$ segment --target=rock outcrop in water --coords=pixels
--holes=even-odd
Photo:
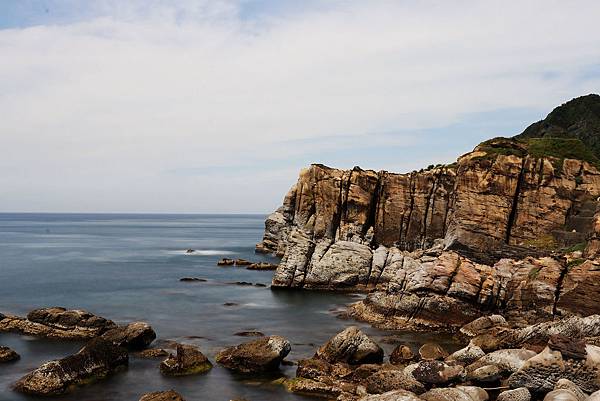
[[[484,142],[451,165],[440,165],[406,175],[359,169],[341,170],[315,164],[302,171],[298,180],[285,197],[282,206],[267,218],[263,241],[256,246],[258,252],[273,252],[283,257],[273,279],[273,288],[342,289],[376,291],[354,308],[354,316],[376,323],[390,326],[461,325],[484,313],[501,310],[510,318],[518,316],[532,323],[561,313],[600,313],[600,303],[590,300],[588,294],[597,289],[600,260],[594,256],[600,249],[600,162],[594,148],[584,144],[600,137],[600,131],[594,123],[600,97],[593,95],[569,102],[553,111],[546,122],[536,123],[538,127],[557,125],[557,115],[567,115],[561,137],[546,134],[534,139],[531,133],[540,130],[531,128],[517,138],[497,138]]]

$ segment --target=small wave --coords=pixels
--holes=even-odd
[[[235,254],[235,252],[227,250],[215,250],[210,249],[206,250],[193,250],[193,252],[189,252],[186,250],[169,251],[168,253],[177,255],[194,256],[207,256],[224,255],[228,255]]]

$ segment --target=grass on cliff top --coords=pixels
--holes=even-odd
[[[538,157],[554,157],[561,160],[561,166],[564,159],[576,159],[586,161],[600,169],[600,161],[589,147],[584,144],[581,140],[574,138],[561,138],[545,137],[543,138],[532,138],[527,141],[528,145],[528,152],[531,156]]]

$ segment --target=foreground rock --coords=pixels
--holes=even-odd
[[[128,364],[128,355],[125,349],[115,345],[109,341],[100,338],[96,338],[87,343],[78,353],[59,360],[48,362],[22,378],[15,385],[15,389],[23,393],[46,396],[63,394],[73,386],[89,383],[104,378],[115,370]]]
[[[264,337],[232,347],[226,348],[218,353],[216,357],[216,361],[227,369],[242,373],[256,373],[277,370],[282,360],[289,354],[291,347],[289,341],[280,336],[269,336]]]
[[[381,363],[383,360],[383,351],[381,347],[355,326],[350,326],[333,337],[316,352],[315,357],[322,359],[330,363],[341,362],[352,364]]]
[[[178,393],[173,390],[166,391],[162,391],[149,393],[143,395],[138,401],[185,401],[185,399]]]
[[[118,346],[122,346],[131,350],[141,350],[148,347],[156,338],[156,334],[150,325],[144,322],[134,322],[124,326],[120,326],[112,329],[104,333],[101,337],[113,343]]]
[[[0,332],[15,332],[27,335],[58,339],[90,339],[98,336],[109,330],[117,327],[116,323],[83,310],[70,310],[60,307],[52,307],[33,310],[25,318],[17,316],[0,314]]]
[[[178,344],[176,348],[176,355],[171,355],[160,364],[160,370],[164,375],[173,376],[181,376],[195,374],[204,373],[212,369],[212,364],[197,347],[190,345],[186,345]]]
[[[18,360],[20,358],[19,354],[10,348],[5,346],[0,346],[0,363],[10,362]]]

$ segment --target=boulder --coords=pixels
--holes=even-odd
[[[244,259],[238,258],[237,260],[236,258],[234,262],[236,266],[249,266],[253,264],[253,263],[249,261]]]
[[[351,364],[382,363],[384,353],[381,347],[365,334],[357,326],[350,326],[333,337],[316,352],[315,357],[323,359],[331,363],[340,362],[345,362]]]
[[[496,365],[485,365],[472,370],[467,371],[467,379],[479,383],[492,383],[500,381],[500,380],[507,375],[503,369]]]
[[[458,350],[447,357],[446,360],[448,362],[456,362],[463,365],[467,365],[472,363],[483,357],[485,353],[481,348],[475,345],[470,344],[466,347]]]
[[[150,325],[144,322],[134,322],[124,326],[120,326],[105,332],[101,337],[112,342],[116,345],[125,347],[131,350],[140,350],[146,348],[153,342],[156,337],[156,334]]]
[[[536,352],[525,349],[503,349],[485,355],[472,364],[467,367],[467,371],[471,372],[481,367],[492,365],[498,367],[503,375],[507,376],[515,372],[523,366],[525,362],[536,355]]]
[[[403,390],[394,390],[382,394],[370,395],[360,398],[359,401],[423,401],[417,395],[409,391]]]
[[[456,386],[458,387],[444,388],[434,388],[425,393],[420,396],[424,401],[487,401],[489,397],[486,391],[478,387],[466,386]]]
[[[0,332],[16,332],[28,335],[56,339],[75,340],[90,339],[98,336],[111,329],[116,327],[115,323],[104,318],[94,315],[89,312],[82,310],[70,310],[60,307],[52,307],[33,310],[28,314],[27,318],[11,315],[2,315],[5,317],[0,320]]]
[[[481,334],[493,327],[507,327],[507,323],[504,317],[500,315],[491,315],[487,316],[483,316],[461,327],[460,332],[465,335],[471,337]]]
[[[185,401],[185,399],[178,393],[173,390],[169,390],[167,391],[162,391],[147,393],[142,396],[138,401]]]
[[[399,389],[409,391],[416,394],[421,394],[425,391],[425,387],[419,381],[399,370],[392,370],[382,369],[367,377],[363,383],[369,393],[376,394],[383,393]]]
[[[439,344],[433,343],[427,343],[422,345],[419,350],[419,354],[422,359],[431,360],[441,360],[445,359],[449,355],[447,351],[442,348]]]
[[[170,354],[168,358],[161,362],[160,367],[161,373],[168,376],[182,376],[203,373],[207,372],[212,368],[212,364],[196,346],[188,345],[178,344],[176,348],[176,355]]]
[[[268,336],[244,343],[234,347],[229,347],[219,352],[216,357],[216,361],[228,369],[242,373],[253,373],[277,370],[282,360],[287,356],[291,349],[289,341],[280,336]]]
[[[278,266],[277,264],[273,264],[266,262],[261,262],[257,263],[253,263],[247,266],[246,269],[251,270],[276,270]]]
[[[496,401],[531,401],[531,394],[527,388],[522,387],[516,389],[504,391],[499,394]]]
[[[559,379],[555,385],[554,390],[567,390],[574,394],[576,398],[580,401],[584,401],[587,397],[587,396],[576,384],[571,381],[567,379]]]
[[[569,390],[563,389],[556,389],[558,390],[553,390],[548,393],[544,396],[543,401],[583,401],[578,398],[574,393]]]
[[[511,388],[526,387],[533,393],[547,393],[553,390],[560,379],[567,379],[578,385],[583,392],[591,393],[600,389],[600,348],[592,345],[586,345],[586,360],[564,358],[560,351],[553,351],[547,346],[542,352],[526,361],[519,370],[512,374],[509,378],[508,383]]]
[[[235,260],[226,258],[223,258],[217,262],[217,265],[220,266],[231,266],[235,264]]]
[[[47,362],[17,381],[15,385],[16,390],[27,394],[47,396],[63,394],[72,386],[88,383],[105,377],[119,368],[128,364],[128,354],[124,348],[116,346],[111,342],[100,338],[96,338],[87,343],[80,351],[75,354],[59,360]]]
[[[399,344],[401,345],[396,346],[390,355],[389,358],[390,363],[395,364],[407,364],[415,359],[415,355],[411,349],[411,348],[405,345]]]
[[[0,346],[0,363],[10,362],[18,360],[21,356],[16,352],[10,348],[5,346]]]
[[[423,360],[418,363],[416,368],[412,372],[413,377],[419,382],[432,385],[442,385],[459,380],[462,376],[464,372],[464,368],[460,365],[450,365],[444,362],[435,360]]]
[[[164,349],[160,348],[149,348],[151,349],[146,349],[136,353],[135,356],[145,359],[163,358],[169,355],[169,352]]]

